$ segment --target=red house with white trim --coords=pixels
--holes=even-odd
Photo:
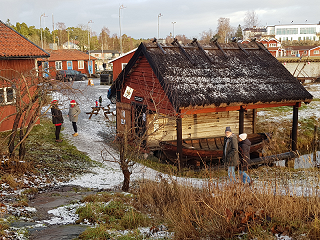
[[[59,70],[65,70],[70,69],[78,71],[89,75],[89,67],[87,66],[91,66],[91,74],[95,74],[95,62],[96,58],[91,56],[89,61],[89,54],[87,54],[81,51],[74,49],[59,49],[57,50],[47,50],[50,54],[50,58],[48,60],[48,64],[49,70],[51,77],[55,77],[56,75],[56,71]]]
[[[16,101],[16,84],[23,87],[27,86],[30,87],[30,92],[34,91],[34,84],[29,76],[33,73],[33,76],[37,74],[38,65],[37,58],[47,58],[51,55],[17,32],[0,21],[0,132],[11,130],[12,128],[16,113],[17,112],[15,103]],[[28,101],[28,96],[22,100],[24,101]]]

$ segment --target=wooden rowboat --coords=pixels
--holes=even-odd
[[[222,135],[221,137],[197,139],[183,140],[182,149],[183,161],[210,161],[213,163],[219,163],[218,159],[223,157],[223,148],[224,138]],[[255,134],[248,134],[248,139],[251,141],[250,154],[256,157],[263,146],[265,141],[268,141],[269,135],[265,133],[257,133]],[[177,153],[177,145],[176,141],[160,141],[160,146],[166,157],[171,161],[175,162],[177,158],[176,151]]]

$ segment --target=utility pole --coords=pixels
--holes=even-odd
[[[177,22],[172,22],[173,26],[173,40],[174,38],[174,24]]]
[[[42,30],[41,21],[41,17],[48,17],[44,15],[46,14],[44,12],[40,17],[40,27],[41,33],[41,37],[40,41],[41,39],[41,44],[43,50],[43,43]]]
[[[158,15],[158,40],[159,38],[159,18],[163,16],[160,12]]]
[[[122,46],[122,40],[121,27],[121,23],[120,10],[125,8],[127,8],[123,6],[123,3],[119,8],[119,21],[120,35],[120,55],[124,54],[123,53]]]
[[[88,31],[88,51],[89,55],[88,68],[89,77],[91,74],[91,68],[89,68],[93,66],[91,66],[90,55],[90,34],[89,23],[94,23],[93,22],[91,19],[90,22],[89,20],[87,25]]]

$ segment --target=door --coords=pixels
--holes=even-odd
[[[72,61],[67,61],[67,68],[68,70],[72,70],[73,68]]]
[[[133,108],[134,114],[133,112],[134,122],[134,131],[133,131],[138,139],[138,141],[142,142],[142,146],[145,146],[146,142],[146,137],[148,136],[145,136],[146,130],[146,122],[147,118],[146,114],[147,106],[145,105],[135,103],[131,103],[133,104]]]
[[[48,78],[49,76],[49,63],[47,62],[43,62],[43,76],[44,78]]]
[[[92,61],[88,61],[88,72],[90,75],[93,74],[93,70]]]

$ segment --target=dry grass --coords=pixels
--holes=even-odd
[[[275,193],[274,188],[267,186],[263,186],[252,189],[242,185],[226,186],[219,186],[208,181],[201,189],[186,185],[179,185],[175,181],[169,182],[163,178],[159,183],[151,182],[145,182],[140,184],[140,188],[138,192],[138,199],[141,208],[161,217],[167,221],[171,231],[175,232],[175,239],[232,239],[243,235],[244,239],[266,239],[274,237],[274,234],[283,234],[293,236],[297,239],[316,239],[311,236],[320,236],[319,222],[320,212],[320,202],[318,197],[314,194],[310,196],[298,196],[284,193],[282,194]]]

